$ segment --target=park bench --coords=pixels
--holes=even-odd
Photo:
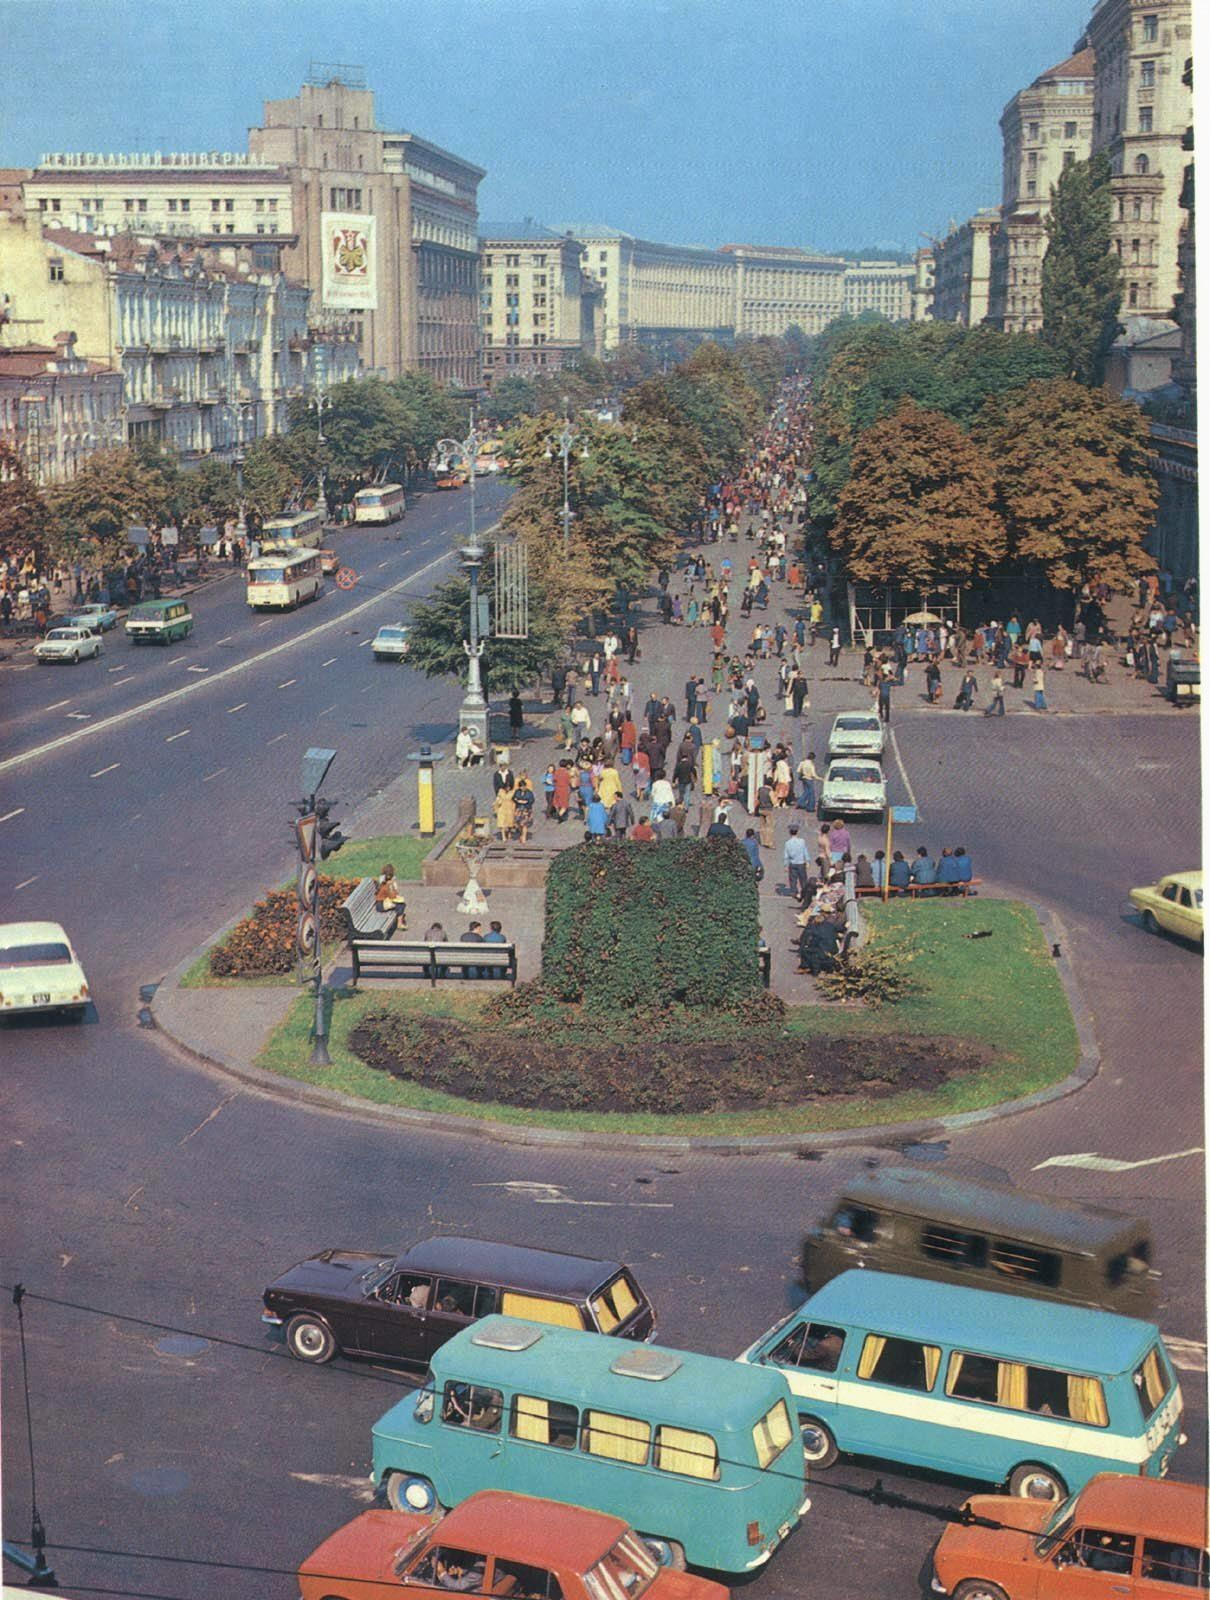
[[[410,970],[418,970],[428,977],[432,986],[453,969],[476,969],[479,976],[504,974],[514,986],[517,979],[516,945],[509,943],[466,943],[454,941],[405,940],[350,940],[353,968],[353,987],[358,983],[363,969],[376,975],[391,976]]]
[[[360,880],[357,888],[340,904],[345,916],[348,940],[351,949],[358,942],[380,942],[390,939],[397,927],[398,913],[394,910],[383,910],[376,905],[375,897],[377,884],[373,877]]]
[[[891,888],[890,899],[906,895],[914,898],[920,896],[946,898],[958,896],[965,898],[981,886],[982,879],[972,878],[969,882],[956,884],[935,884],[923,885],[911,884],[902,889]],[[854,891],[858,897],[881,897],[883,890],[876,887],[859,887]]]

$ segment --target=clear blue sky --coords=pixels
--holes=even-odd
[[[312,60],[361,64],[376,95],[379,125],[413,130],[488,169],[479,207],[484,220],[595,221],[655,239],[716,245],[733,240],[855,249],[875,243],[908,247],[1000,197],[1000,109],[1013,93],[1071,52],[1093,0],[358,0],[0,0],[0,165],[31,165],[43,150],[246,149],[246,128],[260,120],[261,100],[293,94]]]

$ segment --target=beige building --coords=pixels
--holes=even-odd
[[[974,326],[986,320],[989,308],[991,263],[991,240],[1000,221],[999,207],[983,208],[966,222],[953,227],[945,238],[934,242],[933,319],[940,321],[953,321],[965,326]]]
[[[910,320],[912,313],[912,297],[916,274],[916,265],[885,261],[859,261],[846,263],[844,270],[844,312],[854,317],[865,311],[873,311],[893,322]]]
[[[77,354],[75,332],[57,332],[53,345],[29,344],[0,348],[0,436],[16,448],[32,481],[42,484],[58,482],[73,476],[92,454],[123,442],[121,373],[101,362],[88,360]]]
[[[313,288],[319,312],[352,317],[365,367],[389,377],[419,367],[442,381],[474,386],[480,382],[477,189],[483,170],[407,132],[385,132],[376,124],[374,98],[357,72],[336,68],[321,72],[292,98],[265,102],[263,125],[249,130],[251,157],[283,168],[290,176],[298,241],[286,256],[287,268]]]
[[[1123,312],[1168,316],[1180,288],[1177,253],[1183,220],[1180,203],[1185,163],[1183,138],[1192,121],[1192,95],[1182,76],[1191,51],[1191,0],[1099,0],[1093,11],[1087,35],[1096,57],[1092,149],[1108,153],[1112,166],[1113,244],[1122,261]]]
[[[931,320],[934,314],[933,307],[935,283],[935,265],[934,250],[930,247],[922,247],[914,253],[914,272],[911,295],[911,321]]]
[[[781,336],[795,325],[808,335],[818,333],[844,310],[846,264],[841,257],[823,255],[799,249],[730,244],[720,248],[734,263],[734,297],[733,330],[736,337]]]
[[[734,338],[735,290],[734,262],[717,251],[649,242],[608,228],[576,226],[565,229],[585,248],[584,267],[603,287],[603,344],[606,351],[628,341],[659,347],[681,337],[717,339],[728,343]]]
[[[1091,50],[1085,47],[1041,75],[1007,103],[1000,120],[1003,143],[1003,179],[1000,226],[992,239],[990,302],[987,321],[1004,332],[1038,332],[1042,326],[1041,267],[1047,246],[1046,225],[1052,191],[1065,167],[1089,157],[1092,139],[1094,57]]]
[[[598,354],[597,312],[604,299],[600,283],[582,272],[583,247],[574,239],[527,222],[519,227],[494,229],[480,241],[480,293],[483,384],[488,387],[501,376],[531,377],[572,365],[584,354]]]

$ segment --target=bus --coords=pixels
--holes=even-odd
[[[358,490],[353,497],[354,521],[359,524],[385,524],[401,519],[405,513],[405,492],[403,486],[393,483],[382,483]]]
[[[247,604],[254,609],[292,609],[301,603],[316,598],[322,589],[321,553],[316,549],[301,548],[291,550],[283,549],[258,556],[247,564]]]
[[[314,509],[293,514],[283,514],[264,521],[260,536],[261,549],[276,545],[287,545],[316,547],[321,541],[325,521],[320,511]]]

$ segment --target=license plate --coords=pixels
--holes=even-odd
[[[36,1004],[49,1004],[50,1000],[50,993],[39,993],[32,995],[32,1003]]]

